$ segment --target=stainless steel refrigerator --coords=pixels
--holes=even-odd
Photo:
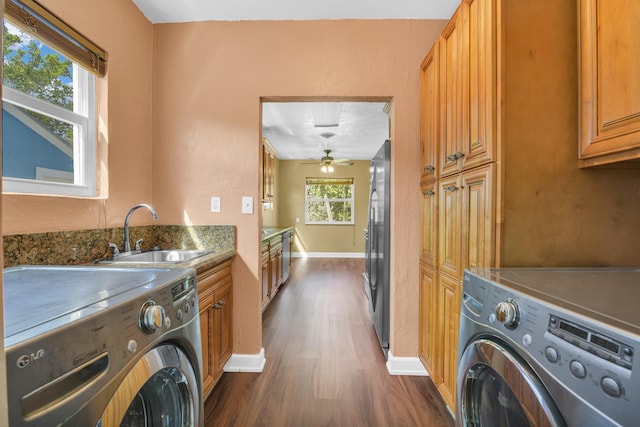
[[[370,187],[368,207],[368,224],[365,233],[365,261],[364,286],[369,302],[369,309],[378,338],[386,359],[389,348],[389,331],[390,327],[389,314],[390,270],[390,150],[390,143],[387,139],[372,160],[370,166]]]

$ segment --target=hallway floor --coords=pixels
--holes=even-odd
[[[386,368],[385,360],[370,319],[363,289],[364,259],[295,259],[290,277],[263,315],[263,345],[266,355],[266,364],[263,373],[224,373],[205,404],[205,426],[289,426],[293,427],[338,426],[356,427],[363,426],[452,426],[453,422],[429,377],[390,376]]]

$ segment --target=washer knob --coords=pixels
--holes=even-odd
[[[144,332],[149,333],[153,333],[159,328],[165,325],[166,313],[163,307],[154,303],[153,301],[149,301],[143,306],[141,310],[140,325]]]
[[[512,298],[508,298],[496,305],[495,313],[498,321],[502,323],[506,327],[510,329],[515,329],[518,325],[520,316],[519,312],[519,308],[516,300]]]

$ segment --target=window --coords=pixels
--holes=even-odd
[[[305,224],[354,224],[353,214],[354,198],[354,182],[353,178],[306,178],[306,205]]]
[[[4,47],[2,127],[3,147],[2,153],[3,191],[7,192],[83,196],[96,196],[96,153],[95,74],[102,76],[105,72],[106,53],[98,48],[32,0],[5,0],[5,14],[3,22],[3,43]]]

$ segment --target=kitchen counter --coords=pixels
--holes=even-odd
[[[294,227],[290,226],[291,227],[263,227],[262,234],[262,240],[263,242],[277,236],[277,235],[285,233],[287,231],[293,231]]]
[[[142,267],[165,268],[194,268],[198,274],[220,264],[229,259],[233,258],[236,254],[235,250],[223,250],[225,251],[216,252],[198,257],[187,261],[178,263],[174,262],[170,262],[164,263],[160,262],[148,263],[123,263],[113,262],[94,264],[97,265],[107,267]]]

